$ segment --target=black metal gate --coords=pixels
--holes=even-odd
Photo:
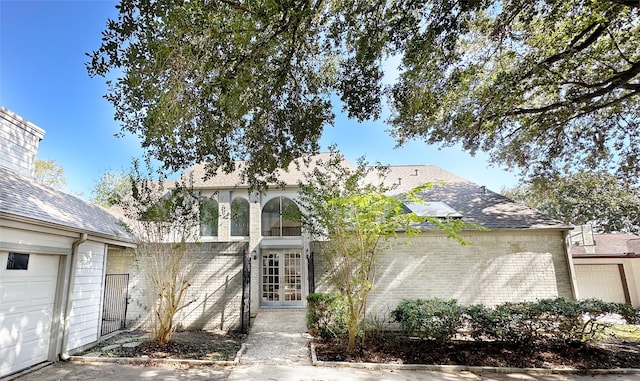
[[[315,269],[314,256],[314,252],[312,251],[308,256],[307,258],[308,262],[308,276],[309,294],[315,293]]]
[[[250,309],[250,296],[251,274],[251,255],[243,255],[243,281],[242,292],[241,315],[241,332],[248,333],[250,326],[250,320],[251,316]]]
[[[129,274],[106,274],[105,279],[105,288],[103,309],[102,320],[101,335],[105,335],[120,329],[124,329],[126,324],[126,315],[128,300],[128,286]]]

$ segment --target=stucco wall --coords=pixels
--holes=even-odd
[[[216,241],[191,245],[189,255],[194,264],[189,289],[183,300],[195,300],[180,313],[178,320],[182,329],[220,329],[225,330],[238,328],[240,324],[240,312],[242,293],[242,256],[246,249],[247,244],[243,242],[217,243]],[[129,303],[127,309],[127,327],[144,327],[148,311],[148,291],[144,275],[132,251],[112,250],[109,254],[107,273],[114,274],[129,274]]]
[[[400,237],[379,252],[375,284],[368,301],[368,309],[375,314],[383,315],[394,309],[402,299],[432,298],[455,299],[462,305],[482,304],[490,306],[509,301],[513,302],[562,296],[573,299],[573,295],[561,231],[492,231],[488,232],[469,232],[462,235],[473,244],[469,246],[461,246],[455,241],[437,233],[423,233],[419,236],[410,238]],[[322,256],[316,252],[316,292],[326,292],[332,290],[323,271]]]

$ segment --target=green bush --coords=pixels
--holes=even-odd
[[[456,300],[443,300],[435,298],[432,299],[403,300],[391,314],[394,320],[398,322],[403,330],[407,333],[417,335],[423,338],[431,339],[441,342],[445,342],[449,340],[456,334],[462,323],[462,308],[458,305]]]
[[[605,330],[612,325],[611,321],[604,318],[615,313],[630,324],[638,324],[640,320],[640,310],[626,304],[604,302],[594,299],[575,301],[562,298],[513,303],[504,303],[491,308],[480,305],[475,305],[464,308],[457,305],[456,300],[427,299],[403,300],[392,313],[392,317],[406,333],[424,338],[436,340],[443,343],[453,338],[456,333],[462,332],[475,340],[492,340],[523,345],[534,345],[545,342],[555,342],[564,343],[593,341],[605,336]]]
[[[346,303],[343,297],[337,294],[326,294],[314,293],[307,296],[308,307],[307,310],[307,326],[311,335],[325,339],[341,338],[345,336],[347,332],[347,324]]]
[[[558,298],[556,299],[545,299],[532,302],[504,303],[491,309],[479,305],[467,307],[465,311],[465,318],[470,335],[476,340],[485,339],[509,342],[525,345],[529,345],[545,341],[562,342],[583,342],[595,340],[603,335],[605,330],[610,324],[601,319],[609,314],[618,314],[628,322],[632,323],[638,320],[638,310],[624,304],[603,302],[596,299],[576,301]]]
[[[472,306],[467,308],[465,312],[471,328],[471,336],[475,339],[486,339],[523,344],[531,344],[545,340],[554,340],[572,341],[577,334],[577,324],[582,318],[575,302],[559,299],[552,300],[546,299],[533,302],[504,303],[489,310],[483,306]]]

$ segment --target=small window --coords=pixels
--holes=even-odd
[[[6,270],[28,270],[29,254],[9,253],[8,256],[7,265]]]
[[[219,216],[218,207],[218,203],[214,198],[202,200],[201,204],[200,215],[200,236],[218,236],[218,220]]]
[[[231,236],[249,236],[249,208],[250,210],[249,202],[245,199],[241,198],[237,198],[232,201],[231,207]]]

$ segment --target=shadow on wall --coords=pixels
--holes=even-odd
[[[492,306],[505,302],[512,302],[556,297],[560,296],[571,297],[571,292],[566,263],[561,251],[557,253],[526,251],[527,245],[531,250],[532,244],[514,245],[509,243],[515,236],[493,236],[486,234],[480,239],[472,237],[473,245],[463,247],[451,240],[446,241],[446,237],[426,237],[411,245],[402,245],[396,250],[387,250],[379,257],[377,278],[368,302],[371,311],[383,311],[394,308],[403,299],[429,298],[456,299],[462,305],[482,304]],[[533,242],[546,239],[545,237],[522,237],[523,242]]]
[[[190,278],[190,285],[183,300],[194,300],[194,302],[178,314],[178,325],[183,329],[232,330],[240,327],[240,312],[242,300],[242,274],[243,256],[248,245],[244,242],[220,243],[205,243],[193,244],[190,254],[191,258],[194,262],[194,268]],[[145,320],[148,314],[146,282],[132,252],[117,251],[109,254],[108,272],[130,273],[129,292],[129,304],[127,314],[127,328],[144,328],[146,324]]]

